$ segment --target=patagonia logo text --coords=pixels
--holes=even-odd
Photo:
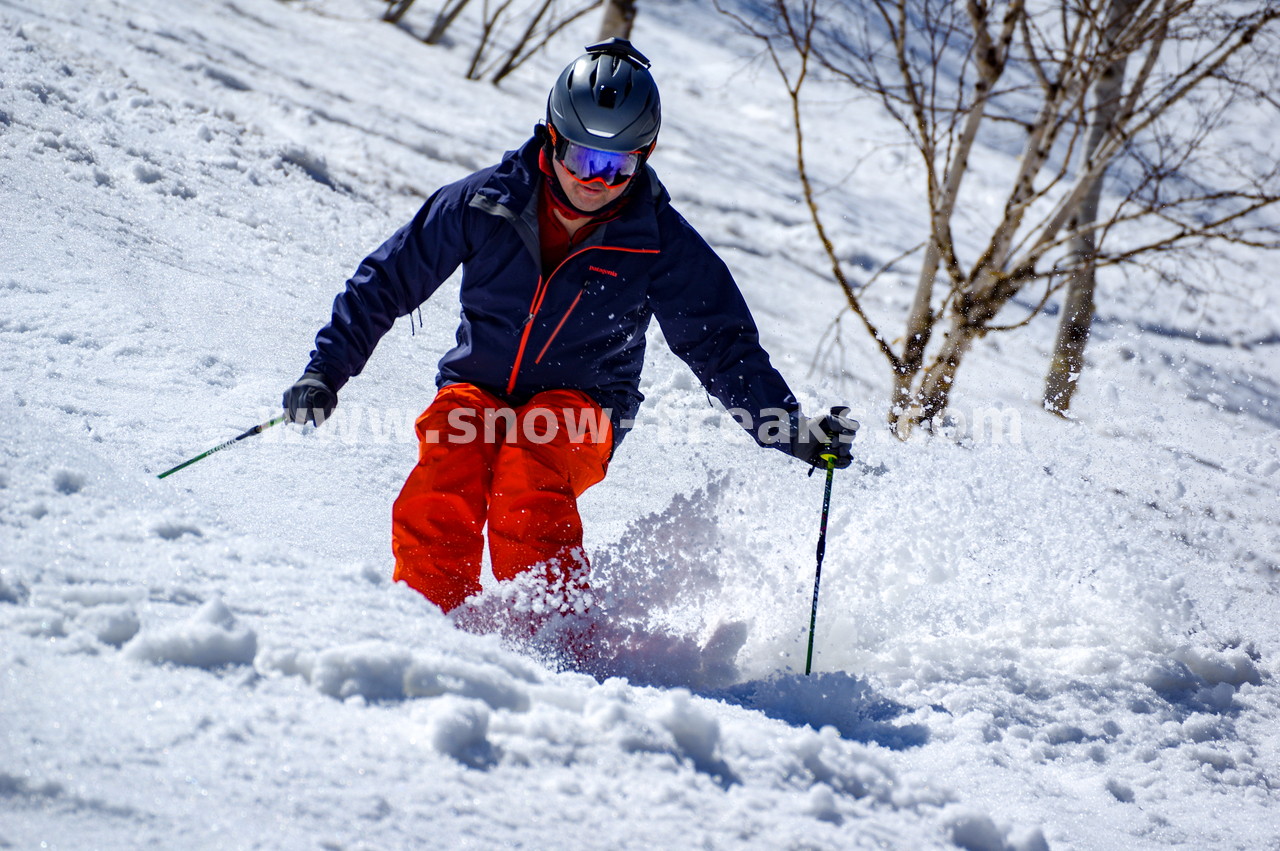
[[[615,271],[609,270],[593,265],[589,267],[589,271],[605,274],[616,278],[619,274]]]

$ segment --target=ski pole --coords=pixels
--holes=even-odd
[[[215,453],[230,447],[237,442],[249,437],[260,433],[266,429],[285,421],[286,417],[282,415],[253,427],[236,437],[214,447],[162,473],[158,474],[157,478],[162,479]]]
[[[805,668],[805,676],[810,674],[812,661],[822,564],[825,552],[826,538],[831,494],[835,468],[836,455],[823,453],[820,457],[826,461],[826,477],[821,517],[820,532],[817,545],[815,579],[809,628],[808,645]]]

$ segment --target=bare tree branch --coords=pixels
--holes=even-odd
[[[1024,327],[1056,294],[1099,269],[1135,267],[1174,252],[1202,256],[1216,245],[1268,248],[1280,243],[1280,225],[1259,215],[1280,203],[1280,169],[1272,152],[1233,152],[1216,145],[1223,121],[1238,100],[1275,105],[1280,73],[1279,4],[1271,0],[1250,6],[1171,0],[875,0],[859,4],[827,0],[768,0],[766,14],[734,13],[737,24],[763,43],[791,98],[801,185],[832,274],[890,365],[895,383],[890,422],[922,421],[945,409],[960,364],[973,342],[988,333]],[[869,320],[840,263],[816,205],[812,168],[804,146],[802,84],[816,78],[847,85],[880,105],[920,156],[925,239],[900,354]],[[982,179],[981,195],[992,192],[989,176],[975,177],[970,165],[977,145],[1016,126],[1025,131],[1000,204],[978,208],[969,203],[971,183]],[[1046,286],[1027,318],[997,325],[996,314],[1037,280]]]

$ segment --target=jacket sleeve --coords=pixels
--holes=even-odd
[[[413,219],[364,260],[334,300],[331,320],[318,332],[306,371],[321,372],[335,392],[362,370],[380,339],[400,316],[408,315],[428,298],[471,254],[470,241],[467,237],[466,181],[444,187],[430,197]]]
[[[705,388],[730,410],[759,444],[785,449],[790,421],[800,406],[760,343],[758,330],[744,299],[727,266],[687,223],[680,219],[678,227],[664,234],[661,260],[656,265],[648,301],[672,351],[688,364]],[[768,429],[771,425],[781,430],[780,436]]]

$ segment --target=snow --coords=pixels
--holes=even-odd
[[[346,275],[438,185],[487,164],[527,136],[555,73],[595,32],[586,21],[498,88],[464,81],[470,22],[454,46],[429,48],[379,20],[375,0],[200,0],[175,8],[159,0],[0,0],[0,234],[7,259],[0,276],[0,845],[15,847],[454,848],[1263,848],[1279,846],[1280,484],[1280,297],[1262,257],[1244,280],[1205,280],[1191,299],[1140,278],[1105,278],[1090,363],[1067,423],[1036,408],[1054,318],[982,342],[959,375],[953,435],[899,442],[881,429],[889,373],[859,330],[842,325],[839,356],[810,364],[840,305],[796,192],[785,96],[753,45],[700,3],[672,0],[643,4],[634,40],[655,62],[667,119],[655,164],[682,210],[734,267],[775,360],[811,410],[846,401],[863,422],[858,466],[836,477],[812,677],[802,675],[822,482],[777,453],[758,452],[652,333],[641,421],[583,506],[601,618],[554,618],[531,644],[462,631],[413,591],[390,583],[389,507],[413,458],[412,419],[432,397],[435,361],[453,339],[456,284],[424,305],[420,330],[397,324],[323,429],[276,427],[159,482],[155,474],[272,416]],[[872,269],[919,241],[909,159],[883,146],[885,120],[863,103],[810,116],[812,163],[839,188],[821,195],[843,250]],[[469,615],[509,636],[529,626],[526,588],[496,590]],[[909,279],[890,272],[867,294],[887,325],[910,297]],[[979,178],[999,187],[1007,155],[988,147],[975,160]],[[1247,138],[1279,128],[1275,114],[1256,114]]]
[[[218,668],[223,666],[253,664],[257,649],[257,636],[253,630],[239,625],[231,612],[219,598],[213,598],[201,606],[193,616],[176,625],[132,636],[122,651],[124,658],[160,664],[167,663],[203,668]],[[119,636],[133,624],[133,632],[137,632],[137,620],[127,608],[124,612],[108,613],[106,631],[109,636]],[[93,629],[94,634],[107,643],[116,643],[103,638],[99,630]],[[91,619],[91,625],[101,621],[100,617]]]

